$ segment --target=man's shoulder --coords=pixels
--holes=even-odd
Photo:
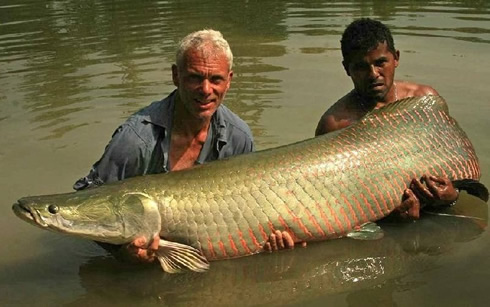
[[[220,118],[222,120],[229,126],[232,126],[234,131],[236,130],[240,133],[244,134],[250,137],[252,137],[252,133],[250,128],[246,122],[224,105],[220,105],[217,111]]]
[[[432,87],[428,85],[415,83],[414,82],[404,81],[397,81],[397,86],[399,90],[403,91],[403,97],[413,97],[418,96],[435,95],[439,95],[439,93]]]
[[[315,135],[320,135],[335,131],[341,129],[360,117],[358,107],[353,95],[352,91],[342,97],[330,106],[321,117],[318,123],[315,131]]]
[[[117,130],[124,131],[127,136],[134,134],[144,142],[147,143],[151,143],[155,137],[154,126],[166,127],[167,123],[171,121],[172,112],[170,112],[170,101],[167,97],[161,100],[152,102],[152,103],[142,108],[128,117],[126,121]]]

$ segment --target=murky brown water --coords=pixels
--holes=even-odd
[[[16,218],[11,211],[11,204],[22,196],[70,191],[72,183],[87,172],[92,163],[99,158],[114,129],[132,112],[167,95],[172,89],[170,66],[173,62],[175,42],[189,32],[209,26],[222,31],[231,44],[235,57],[235,78],[225,103],[248,122],[252,129],[259,149],[290,143],[312,136],[318,119],[323,111],[353,86],[342,69],[339,42],[343,29],[353,18],[367,16],[380,19],[391,27],[402,56],[397,78],[432,85],[449,102],[451,112],[473,141],[481,162],[484,182],[490,186],[489,98],[490,6],[488,1],[281,1],[129,1],[78,1],[7,0],[0,3],[0,168],[0,218],[2,246],[0,256],[0,305],[186,305],[331,304],[337,306],[382,305],[487,305],[490,270],[490,233],[468,219],[428,217],[414,224],[386,225],[387,238],[376,242],[353,242],[346,240],[311,245],[305,249],[213,263],[210,273],[167,276],[156,268],[128,267],[116,262],[91,242],[41,231]],[[465,213],[487,218],[486,204],[464,195],[458,206]]]

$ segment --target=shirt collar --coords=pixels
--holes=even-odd
[[[174,109],[175,103],[176,89],[171,94],[158,103],[156,103],[154,109],[144,115],[142,120],[148,122],[166,129],[168,129],[171,127]]]
[[[155,104],[155,109],[143,116],[143,121],[145,121],[161,127],[168,130],[171,127],[175,103],[175,99],[177,90],[174,90],[173,92],[159,103]],[[212,130],[216,138],[217,142],[216,147],[217,145],[218,152],[227,142],[227,124],[225,120],[224,111],[223,107],[220,105],[211,119],[211,124],[216,128]]]

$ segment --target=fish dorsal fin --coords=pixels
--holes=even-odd
[[[158,251],[156,253],[159,261],[163,270],[168,273],[181,273],[187,270],[198,272],[204,272],[209,269],[209,263],[202,253],[195,248],[188,245],[183,244],[160,239]]]

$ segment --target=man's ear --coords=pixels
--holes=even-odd
[[[177,87],[179,86],[178,69],[177,65],[175,64],[173,64],[171,68],[172,68],[172,79],[175,86]]]
[[[400,55],[400,51],[398,50],[396,50],[394,55],[395,59],[395,67],[398,67],[399,63]]]
[[[350,77],[349,68],[348,70],[348,65],[344,59],[342,62],[342,64],[347,75]]]
[[[230,71],[228,75],[228,82],[226,90],[228,90],[231,84],[231,83],[233,76],[233,71]]]

